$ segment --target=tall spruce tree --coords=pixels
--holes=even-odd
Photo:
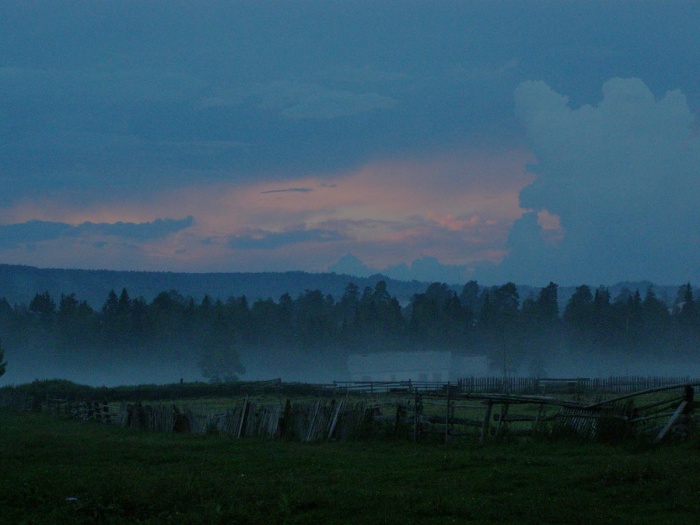
[[[4,350],[3,350],[1,342],[0,343],[0,376],[1,376],[5,373],[6,369],[6,365],[7,363],[3,361],[4,357]]]

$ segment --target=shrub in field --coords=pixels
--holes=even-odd
[[[636,435],[635,428],[630,422],[634,412],[634,403],[633,399],[629,399],[623,403],[614,405],[602,412],[597,421],[595,433],[595,437],[599,442],[611,444],[616,444],[633,439]]]
[[[72,400],[97,399],[101,397],[100,394],[106,389],[95,388],[90,386],[77,384],[66,380],[37,380],[30,383],[14,386],[3,387],[3,390],[8,389],[22,392],[35,397],[40,400],[51,399],[65,399]]]
[[[602,443],[613,444],[618,444],[629,440],[635,436],[635,432],[633,426],[625,419],[615,414],[603,414],[597,421],[596,431],[595,435],[597,440]]]

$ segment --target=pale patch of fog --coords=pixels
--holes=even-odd
[[[103,366],[56,363],[43,359],[37,361],[16,359],[10,355],[6,373],[0,380],[0,386],[11,384],[17,385],[32,382],[36,380],[47,380],[62,379],[81,384],[98,387],[103,386],[109,387],[127,385],[152,384],[168,384],[177,383],[182,379],[187,382],[192,381],[202,381],[201,372],[196,362],[190,363],[166,362],[162,361],[140,362],[138,360],[105,362]]]
[[[654,347],[639,347],[626,354],[620,351],[594,353],[562,345],[545,355],[519,354],[515,351],[494,348],[487,352],[490,363],[488,375],[499,377],[504,374],[515,377],[579,378],[604,378],[619,376],[658,376],[700,378],[700,360],[689,355],[663,355]],[[8,363],[6,374],[0,378],[0,386],[29,383],[35,380],[65,379],[76,383],[99,387],[150,384],[171,384],[179,382],[207,381],[202,375],[197,356],[130,358],[115,357],[111,359],[100,356],[92,358],[51,359],[44,353],[35,355],[21,354],[6,350],[5,359]],[[324,384],[350,379],[347,367],[347,349],[333,349],[269,347],[264,349],[256,348],[243,348],[239,350],[239,358],[246,371],[238,377],[243,381],[281,379],[285,382]]]
[[[0,385],[17,385],[39,380],[65,379],[73,382],[97,387],[148,384],[170,384],[179,382],[208,381],[202,375],[197,357],[176,360],[160,359],[101,359],[78,361],[52,360],[42,356],[18,355],[8,351],[4,357],[8,364],[6,374],[0,378]],[[264,352],[257,349],[244,349],[238,353],[246,371],[238,377],[244,381],[270,380],[280,378],[287,382],[326,384],[347,379],[347,373],[344,353],[334,354],[312,350],[307,352],[296,349],[271,349]]]
[[[593,357],[572,353],[563,358],[543,363],[544,376],[551,378],[586,378],[631,377],[635,376],[646,377],[650,376],[667,377],[679,377],[700,378],[700,360],[691,361],[684,359],[663,359],[648,357],[637,359],[633,359],[618,355],[591,358]],[[522,375],[530,375],[526,373]]]
[[[0,380],[0,385],[17,385],[39,380],[63,379],[95,387],[150,384],[173,384],[182,380],[186,382],[205,381],[196,362],[138,362],[114,361],[101,368],[58,365],[46,361],[39,363],[13,360],[9,361],[7,372]],[[525,361],[516,363],[508,361],[507,376],[520,377],[536,376],[554,378],[603,378],[621,376],[656,376],[700,378],[700,360],[645,358],[634,359],[619,355],[596,357],[587,356],[574,352],[562,352],[561,356],[549,360]],[[239,378],[244,381],[266,380],[279,378],[286,382],[325,384],[349,379],[345,358],[319,353],[303,353],[299,351],[276,351],[268,353],[252,351],[240,354],[246,370]],[[489,375],[502,376],[504,372],[501,362],[495,358],[489,371]]]
[[[319,383],[327,384],[348,379],[345,352],[340,351],[336,353],[325,351],[302,351],[298,349],[284,349],[280,348],[264,352],[254,349],[244,350],[239,353],[242,362],[246,369],[246,373],[240,377],[244,380],[263,380],[275,378],[280,378],[286,382]]]

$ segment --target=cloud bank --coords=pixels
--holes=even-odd
[[[145,241],[163,238],[190,227],[195,223],[192,215],[182,219],[157,219],[151,222],[137,223],[126,222],[102,223],[85,222],[75,225],[59,222],[33,220],[21,223],[0,225],[0,248],[5,249],[65,238],[100,236],[111,236],[133,241]]]
[[[565,284],[596,283],[647,279],[660,283],[674,283],[700,279],[700,206],[700,139],[691,131],[694,118],[683,94],[676,89],[656,98],[642,80],[613,78],[602,86],[603,99],[597,104],[572,108],[566,96],[557,93],[544,82],[523,82],[515,92],[517,113],[538,162],[530,167],[537,178],[520,193],[520,206],[528,211],[513,225],[508,241],[509,253],[497,270],[498,277],[516,281],[544,283],[551,279]],[[559,217],[563,238],[557,243],[547,242],[537,213],[546,213]]]
[[[227,243],[230,248],[239,249],[259,249],[270,250],[281,247],[286,245],[304,243],[324,243],[340,241],[345,239],[344,235],[340,232],[328,229],[324,229],[314,228],[308,229],[302,226],[281,232],[274,232],[262,230],[249,231],[244,233],[230,236]]]

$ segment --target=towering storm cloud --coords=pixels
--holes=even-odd
[[[700,275],[700,254],[697,249],[700,229],[700,184],[700,140],[693,128],[694,118],[683,94],[678,89],[656,97],[642,80],[613,78],[602,86],[602,100],[597,104],[572,107],[566,96],[557,93],[544,82],[530,81],[520,84],[515,93],[517,115],[526,129],[528,142],[538,161],[529,168],[536,179],[520,192],[520,204],[527,212],[513,225],[508,243],[509,253],[499,269],[499,274],[512,280],[543,282],[550,279],[569,284],[585,282],[602,283],[618,280],[649,279],[661,283],[672,283],[698,279]],[[559,235],[549,238],[539,219],[544,215],[559,219]]]

